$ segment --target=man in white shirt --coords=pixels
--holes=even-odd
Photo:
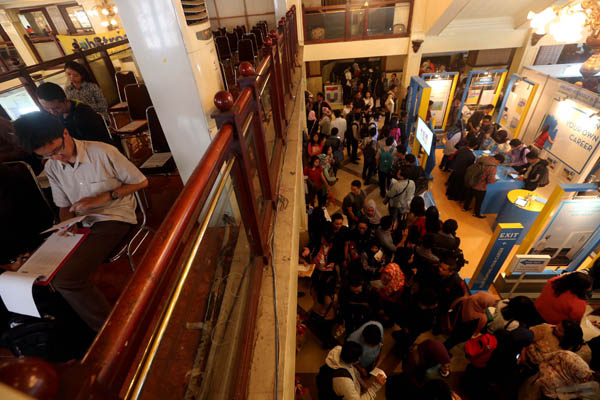
[[[39,157],[46,160],[45,169],[51,187],[53,200],[58,207],[61,221],[80,215],[92,214],[81,223],[92,230],[53,278],[52,284],[87,324],[96,332],[100,329],[111,310],[111,306],[103,295],[90,281],[90,277],[121,241],[136,221],[136,203],[133,193],[146,187],[148,182],[144,175],[113,146],[99,142],[74,140],[58,119],[47,113],[33,112],[20,117],[14,124],[16,134],[25,150],[34,153]]]
[[[336,128],[338,129],[338,132],[337,136],[341,139],[339,140],[343,143],[345,136],[345,135],[347,128],[347,122],[345,118],[341,117],[341,115],[340,110],[334,110],[335,119],[331,122],[331,129]]]

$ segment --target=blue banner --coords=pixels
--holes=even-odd
[[[470,288],[474,291],[479,291],[488,290],[506,260],[514,245],[517,245],[517,240],[523,229],[523,225],[516,223],[499,223],[491,240],[470,282]]]

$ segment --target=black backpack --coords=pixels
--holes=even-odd
[[[31,356],[38,357],[48,360],[55,360],[59,358],[57,342],[58,342],[58,333],[56,321],[52,318],[38,318],[15,314],[9,321],[9,329],[5,330],[0,337],[0,345],[9,348],[13,354],[17,357]]]
[[[333,369],[326,364],[323,364],[319,370],[319,372],[316,377],[316,381],[319,400],[339,400],[343,399],[343,396],[338,396],[333,389],[333,378],[340,377],[352,378],[350,372],[344,368]]]
[[[372,161],[376,158],[376,156],[377,152],[375,147],[376,143],[374,140],[371,140],[365,147],[363,150],[363,154],[366,162],[367,160]]]

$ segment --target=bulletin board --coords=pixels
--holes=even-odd
[[[411,152],[419,159],[420,165],[425,166],[427,159],[427,154],[425,151],[421,152],[421,147],[414,134],[412,134],[416,125],[417,117],[426,120],[428,106],[431,92],[431,88],[425,80],[417,76],[412,76],[410,82],[408,94],[407,109],[409,123],[408,124],[408,129],[411,134],[409,141],[411,145]]]
[[[511,76],[501,105],[496,122],[509,133],[509,137],[517,138],[520,132],[536,93],[539,85],[522,77],[515,74]]]
[[[474,112],[479,110],[487,104],[492,104],[495,108],[507,73],[507,69],[497,69],[495,70],[475,70],[470,72],[467,78],[466,86],[461,101],[461,112],[462,118],[466,121]]]
[[[444,72],[442,73],[438,73],[422,74],[421,76],[431,88],[431,92],[430,99],[433,103],[431,111],[433,120],[435,120],[434,131],[443,131],[446,127],[452,100],[454,95],[458,79],[458,72]]]

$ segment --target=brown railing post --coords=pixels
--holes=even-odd
[[[24,65],[21,65],[19,69],[19,79],[25,89],[29,95],[33,100],[37,106],[41,109],[41,106],[38,99],[37,94],[37,87],[35,83],[29,74],[25,69]]]
[[[36,59],[37,59],[38,63],[42,63],[43,61],[38,51],[30,37],[26,34],[23,35],[25,42],[26,42],[32,51],[33,54]]]

